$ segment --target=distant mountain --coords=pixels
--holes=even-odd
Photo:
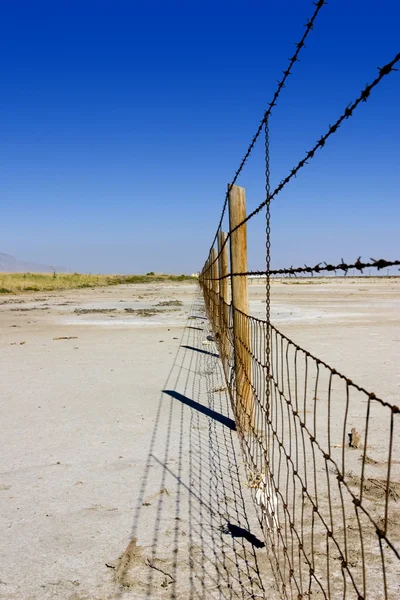
[[[55,271],[61,272],[66,270],[58,267],[49,266],[22,261],[8,254],[4,253],[0,253],[0,272],[32,272],[47,273]]]

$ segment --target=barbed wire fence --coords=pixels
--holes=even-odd
[[[266,546],[282,599],[318,598],[392,599],[400,597],[400,517],[400,428],[399,407],[383,400],[307,351],[279,331],[271,322],[271,275],[318,275],[322,273],[347,274],[349,270],[381,269],[400,265],[400,260],[373,258],[333,264],[319,261],[316,265],[271,269],[271,234],[270,205],[280,192],[315,155],[384,78],[394,71],[400,59],[400,53],[378,70],[377,76],[342,113],[275,189],[271,193],[269,161],[269,120],[272,112],[319,13],[326,1],[319,0],[293,55],[227,191],[218,225],[207,259],[199,277],[207,314],[217,343],[234,411],[248,476],[266,541]],[[265,138],[265,198],[254,211],[246,215],[245,192],[236,182],[263,131]],[[266,207],[266,269],[261,271],[248,270],[246,224]],[[266,278],[266,319],[259,319],[249,315],[247,278],[252,275]],[[229,232],[222,232],[222,225],[227,208],[229,215]]]

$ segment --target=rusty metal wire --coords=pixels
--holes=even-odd
[[[292,169],[290,173],[277,187],[270,196],[270,200],[276,197],[289,181],[297,175],[298,171],[306,165],[308,160],[313,158],[317,150],[324,147],[327,140],[332,135],[338,130],[344,120],[352,116],[354,111],[361,102],[366,102],[371,92],[380,82],[385,76],[392,72],[398,70],[393,67],[400,61],[400,52],[392,60],[381,68],[378,67],[379,74],[371,84],[367,84],[358,97],[358,98],[348,105],[342,114],[333,125],[330,125],[328,130],[316,143],[311,150],[307,152],[305,157]],[[235,227],[237,229],[242,226],[259,212],[266,204],[267,200],[265,200],[240,223]],[[234,231],[233,229],[230,233]]]
[[[306,38],[313,28],[317,16],[323,5],[328,3],[324,0],[319,0],[313,3],[316,7],[312,16],[304,25],[305,31],[300,41],[296,43],[296,51],[289,60],[289,64],[286,70],[283,71],[283,78],[279,81],[271,102],[269,103],[268,108],[265,112],[263,118],[258,127],[250,143],[232,180],[231,185],[235,184],[249,157],[262,131],[264,126],[277,102],[279,96],[286,83],[295,63],[299,61],[299,56],[301,49],[305,47]],[[227,191],[225,198],[219,222],[210,250],[214,245],[217,239],[219,229],[221,228],[227,205],[229,195]]]
[[[400,497],[400,469],[392,456],[400,431],[400,407],[381,399],[301,347],[271,324],[241,312],[230,303],[221,313],[228,315],[215,330],[222,362],[229,367],[226,375],[247,470],[248,485],[252,490],[281,599],[314,597],[329,600],[343,598],[395,600],[398,596],[398,584],[400,576],[400,541],[396,522]],[[270,365],[270,403],[268,412],[266,401],[266,349],[267,329],[271,340]],[[214,311],[211,305],[222,302],[212,290],[209,294],[206,283],[203,288],[205,302],[211,315]],[[228,345],[221,344],[225,335],[229,341]]]
[[[344,272],[345,276],[349,270],[356,270],[362,273],[365,268],[376,268],[378,271],[387,268],[394,266],[400,266],[400,260],[370,259],[371,262],[363,262],[360,257],[353,263],[345,263],[342,258],[341,263],[334,265],[323,262],[319,263],[314,266],[294,267],[278,269],[268,269],[264,271],[256,270],[238,273],[229,273],[220,277],[215,277],[218,281],[229,277],[248,276],[253,276],[268,277],[268,275],[284,275],[295,276],[301,274],[307,274],[313,276],[314,274]],[[208,280],[213,281],[213,278],[205,277]]]
[[[358,97],[352,103],[348,104],[343,112],[333,125],[330,125],[328,130],[315,144],[290,172],[288,176],[280,182],[273,192],[250,213],[228,233],[228,235],[220,250],[220,253],[228,242],[232,233],[244,225],[262,210],[266,206],[267,202],[271,202],[282,190],[313,157],[318,150],[324,147],[326,142],[339,128],[344,121],[353,115],[354,111],[362,102],[366,102],[371,92],[381,81],[385,76],[394,71],[398,71],[394,67],[400,60],[400,53],[398,53],[391,61],[382,67],[378,67],[379,74],[371,84],[367,84]],[[218,260],[219,253],[214,260]]]

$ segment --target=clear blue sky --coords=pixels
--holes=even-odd
[[[201,267],[215,231],[226,189],[282,73],[315,7],[309,0],[226,2],[99,0],[22,0],[1,2],[0,53],[0,250],[30,261],[67,266],[74,270],[94,272],[191,272]],[[375,257],[399,258],[399,195],[400,73],[392,73],[384,81],[273,204],[273,267],[319,261]],[[331,0],[324,6],[271,120],[271,175],[273,188],[301,158],[359,92],[400,49],[400,7],[397,1]],[[262,141],[237,184],[246,186],[249,211],[264,199]],[[264,268],[264,218],[261,214],[249,227],[250,268]]]

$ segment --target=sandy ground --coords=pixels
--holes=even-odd
[[[302,352],[295,353],[294,348],[278,335],[272,341],[273,369],[279,391],[272,394],[271,418],[277,433],[271,460],[274,466],[275,483],[290,500],[288,509],[303,540],[304,549],[314,564],[315,575],[323,582],[327,579],[327,534],[320,517],[330,526],[334,537],[340,544],[361,595],[373,599],[400,598],[400,562],[394,552],[400,553],[400,417],[376,401],[368,402],[368,397],[336,375],[330,380],[330,371]],[[379,398],[399,406],[400,310],[400,279],[324,279],[272,282],[271,319],[280,332]],[[362,504],[379,528],[385,528],[396,552],[383,545],[383,553],[379,545],[375,527],[365,516],[357,513],[352,497],[337,481],[337,471],[332,462],[326,464],[323,455],[324,451],[329,454],[357,498],[361,497],[361,477],[364,481]],[[336,546],[329,540],[331,583],[329,598],[354,597],[352,582],[341,577]],[[263,317],[265,313],[265,291],[263,283],[251,283],[250,308],[253,315]],[[293,460],[301,480],[307,482],[308,496],[305,506],[298,480],[295,490],[292,484],[293,471],[286,454]],[[286,399],[292,400],[307,427],[306,435],[287,406]],[[354,429],[361,440],[357,448],[349,448],[348,435]],[[388,504],[385,503],[385,489],[389,470],[391,483]],[[312,590],[312,598],[326,597],[315,583]],[[385,594],[382,573],[382,559],[385,564],[387,594]],[[279,509],[280,524],[286,522],[281,499]],[[299,564],[295,558],[294,567],[300,572]],[[312,445],[313,436],[320,446]],[[367,460],[363,473],[364,452]],[[285,533],[290,548],[291,537]],[[393,446],[389,463],[391,439]],[[282,441],[284,451],[277,444]],[[317,508],[316,514],[310,499]]]
[[[207,598],[262,597],[263,585],[260,573],[267,568],[244,475],[232,417],[224,387],[219,360],[203,343],[208,332],[195,285],[134,286],[15,298],[0,306],[2,370],[0,379],[2,432],[0,511],[1,549],[0,597],[5,600],[63,598],[70,600],[129,598]],[[116,562],[133,539],[137,537],[137,548],[131,545],[127,562],[118,571]],[[152,315],[128,312],[152,308],[160,311]],[[156,306],[167,301],[182,302],[182,306]]]
[[[359,278],[322,279],[307,280],[297,279],[280,281],[272,284],[271,320],[281,332],[291,338],[297,343],[355,381],[361,382],[368,390],[395,404],[400,404],[400,371],[399,367],[400,349],[400,278],[371,278],[365,279]],[[265,285],[261,282],[252,282],[249,287],[250,291],[250,313],[260,318],[265,318]]]
[[[0,599],[27,599],[106,600],[121,598],[278,598],[246,480],[229,403],[215,347],[203,344],[209,332],[195,284],[155,284],[0,298],[1,356],[0,401],[2,432],[0,467],[0,528],[1,534]],[[274,283],[272,318],[283,333],[382,397],[399,405],[400,311],[400,281],[392,279],[378,281],[351,279],[307,284]],[[250,284],[251,313],[263,317],[265,309],[263,284]]]

